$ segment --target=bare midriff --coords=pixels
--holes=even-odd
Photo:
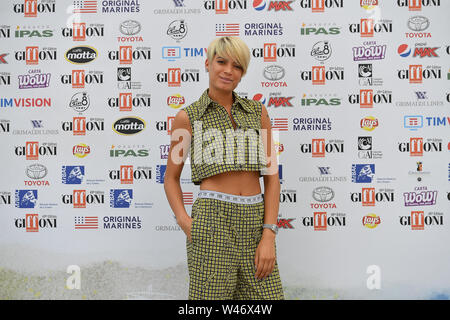
[[[210,190],[225,193],[244,196],[250,196],[255,195],[261,193],[261,189],[259,177],[259,171],[231,171],[222,173],[209,177],[203,179],[200,185],[200,190]]]

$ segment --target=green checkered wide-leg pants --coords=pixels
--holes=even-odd
[[[244,203],[236,203],[215,199],[197,197],[193,205],[191,215],[193,220],[191,234],[192,242],[186,238],[188,268],[190,280],[189,285],[189,299],[227,299],[250,300],[277,300],[284,299],[282,286],[277,263],[272,273],[264,279],[260,280],[255,278],[256,269],[254,263],[256,249],[262,236],[262,228],[264,217],[264,201],[250,204]]]

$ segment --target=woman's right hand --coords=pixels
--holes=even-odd
[[[192,242],[191,235],[192,223],[192,219],[189,215],[185,215],[183,218],[178,221],[177,222],[180,227],[184,232],[188,238],[190,242]]]

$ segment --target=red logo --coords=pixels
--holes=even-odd
[[[120,178],[121,184],[133,184],[133,166],[131,165],[121,165],[120,168]]]
[[[276,43],[265,43],[264,46],[264,62],[276,62]]]
[[[171,87],[180,87],[181,85],[181,69],[179,68],[169,68],[168,71],[168,86]]]
[[[38,142],[26,142],[26,160],[38,160],[39,153],[38,152]]]
[[[119,111],[132,111],[132,93],[120,93],[119,96]]]
[[[73,207],[76,208],[86,208],[86,190],[73,190]]]
[[[410,138],[410,156],[423,156],[423,138]]]
[[[362,19],[360,20],[361,30],[361,37],[373,37],[374,33],[374,20],[372,19]]]
[[[84,41],[86,38],[86,23],[78,23],[74,22],[73,25],[73,41]]]
[[[411,226],[412,230],[424,230],[424,211],[412,211],[411,214]]]
[[[36,17],[37,15],[37,0],[25,0],[24,3],[24,17]]]
[[[72,88],[84,88],[85,86],[85,71],[83,70],[72,70]]]
[[[325,66],[313,66],[312,69],[312,84],[315,85],[325,85]]]
[[[325,139],[312,139],[312,157],[325,157]]]
[[[38,63],[38,52],[39,54],[38,47],[36,46],[29,46],[31,47],[26,47],[26,65],[37,65]]]
[[[422,75],[422,65],[410,65],[409,68],[409,82],[412,83],[422,83],[423,78]]]
[[[325,212],[314,212],[314,230],[317,231],[326,231],[327,229],[327,213]]]
[[[120,46],[119,49],[119,63],[122,64],[132,64],[132,46]]]
[[[360,107],[363,108],[372,108],[373,106],[373,91],[372,89],[369,89],[365,90],[360,90]]]
[[[362,206],[375,206],[375,188],[362,188]]]
[[[26,232],[38,232],[39,230],[39,221],[38,214],[26,214]]]

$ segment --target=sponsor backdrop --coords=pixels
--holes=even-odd
[[[237,89],[239,95],[264,102],[271,118],[278,152],[281,187],[277,255],[287,299],[368,299],[389,298],[447,299],[450,291],[449,216],[449,127],[450,83],[449,0],[298,0],[294,1],[250,0],[81,1],[39,0],[1,0],[0,51],[0,139],[1,143],[0,190],[0,299],[186,299],[188,280],[184,233],[179,229],[165,197],[163,186],[172,122],[179,109],[195,101],[207,86],[209,79],[204,67],[207,46],[214,37],[226,35],[239,36],[249,45],[252,57],[249,70]],[[184,205],[190,214],[198,189],[190,180],[190,167],[186,165],[181,177]]]

